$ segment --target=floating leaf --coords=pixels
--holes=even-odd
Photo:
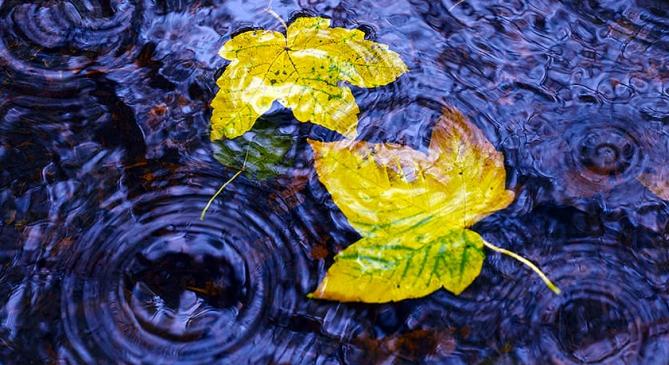
[[[232,61],[217,82],[220,89],[212,103],[213,109],[211,139],[234,138],[251,129],[257,118],[268,110],[275,100],[291,110],[298,121],[315,123],[350,137],[355,137],[359,110],[349,87],[340,84],[344,82],[361,87],[374,87],[388,84],[407,71],[407,67],[396,53],[389,50],[387,46],[364,39],[364,33],[358,29],[330,28],[330,19],[316,18],[299,18],[288,27],[286,35],[273,31],[255,30],[239,34],[226,43],[219,52],[220,56]]]
[[[395,144],[373,144],[355,141],[344,141],[331,143],[310,141],[315,154],[315,164],[318,176],[350,223],[363,237],[336,256],[334,264],[311,297],[344,301],[385,302],[424,296],[442,287],[456,294],[465,289],[479,274],[484,257],[483,246],[515,256],[486,242],[476,233],[466,228],[488,215],[509,205],[514,197],[514,193],[505,189],[506,176],[502,154],[494,149],[481,132],[456,111],[447,108],[434,129],[428,152],[424,153]],[[520,259],[538,271],[528,260]],[[554,288],[548,279],[544,280]]]
[[[387,234],[402,232],[438,217],[448,227],[467,227],[494,211],[505,208],[513,199],[513,192],[505,190],[505,172],[501,153],[497,152],[481,133],[459,115],[449,111],[439,121],[433,132],[431,143],[427,154],[400,145],[345,141],[333,143],[309,141],[315,152],[315,166],[319,176],[337,204],[354,228],[364,235]]]

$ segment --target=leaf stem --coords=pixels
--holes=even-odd
[[[535,272],[541,279],[550,290],[559,295],[561,291],[539,268],[530,261],[523,257],[518,254],[500,247],[495,246],[483,240],[484,245],[492,250],[509,256],[519,261],[527,266]]]
[[[272,0],[269,0],[268,6],[264,10],[278,20],[283,27],[286,31],[287,33],[288,27],[286,23],[280,16],[280,15],[275,12],[272,8]]]
[[[465,1],[466,0],[461,0],[459,1],[453,5],[448,9],[449,12],[453,10],[456,7]]]
[[[219,188],[215,194],[211,197],[202,211],[200,216],[200,220],[204,220],[206,213],[215,199],[221,194],[224,189],[242,173],[245,169],[245,168],[249,152],[247,148],[247,152],[241,169],[238,171]]]

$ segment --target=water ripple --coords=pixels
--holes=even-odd
[[[359,139],[375,142],[393,141],[424,150],[442,105],[450,105],[462,111],[504,155],[509,187],[517,193],[515,203],[473,227],[487,240],[520,253],[538,264],[563,289],[556,297],[521,264],[490,252],[480,276],[460,297],[441,290],[426,298],[379,305],[314,301],[305,297],[324,275],[335,254],[359,239],[316,176],[305,138],[336,139],[341,136],[296,120],[277,106],[262,120],[285,131],[289,154],[278,175],[259,180],[242,173],[214,203],[203,222],[198,217],[209,196],[239,169],[239,159],[225,166],[213,161],[209,133],[210,102],[217,90],[216,80],[228,63],[217,54],[222,44],[243,29],[258,28],[282,31],[280,22],[266,11],[267,1],[98,0],[36,1],[0,0],[0,330],[0,355],[2,363],[239,363],[567,363],[660,363],[668,357],[667,322],[669,204],[639,183],[639,176],[653,176],[667,162],[669,99],[669,11],[662,0],[535,1],[321,0],[273,1],[273,9],[286,21],[305,15],[330,17],[335,26],[362,29],[370,40],[388,44],[412,70],[387,87],[352,89],[360,108]],[[229,140],[237,156],[244,148]]]
[[[297,295],[304,292],[295,287],[305,279],[295,275],[309,271],[299,267],[306,264],[300,253],[292,251],[287,222],[273,210],[278,206],[258,200],[254,187],[239,179],[202,222],[198,215],[209,196],[192,191],[201,179],[195,173],[182,174],[190,184],[177,183],[172,176],[169,181],[149,180],[148,185],[165,185],[161,190],[144,193],[101,213],[95,224],[72,245],[59,265],[62,272],[61,308],[68,345],[58,356],[77,362],[92,363],[103,357],[114,362],[140,363],[157,358],[196,363],[222,358],[231,359],[253,353],[260,357],[268,355],[262,341],[277,334],[270,321],[283,312],[291,312]]]
[[[103,1],[84,2],[48,2],[40,4],[21,4],[14,6],[8,4],[0,8],[0,24],[2,24],[0,35],[0,56],[10,67],[18,72],[36,77],[43,77],[61,80],[72,76],[88,66],[109,67],[127,62],[128,46],[133,44],[136,36],[135,25],[141,15],[141,5],[128,1]]]
[[[543,263],[544,267],[551,272],[563,291],[563,296],[528,296],[518,301],[518,305],[531,309],[523,320],[533,324],[530,332],[524,335],[515,332],[510,339],[518,334],[517,347],[512,354],[520,361],[569,364],[584,363],[655,363],[661,357],[648,350],[667,340],[662,339],[668,328],[666,320],[669,309],[665,296],[659,296],[647,279],[654,266],[637,262],[631,250],[621,247],[619,242],[600,240],[579,240],[565,243],[563,247],[552,249],[550,259]]]

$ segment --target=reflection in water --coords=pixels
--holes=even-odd
[[[315,177],[305,139],[334,140],[339,137],[320,127],[300,123],[276,104],[264,117],[268,125],[280,126],[292,163],[257,179],[258,171],[239,176],[212,206],[203,222],[198,215],[208,199],[240,166],[216,162],[208,132],[215,81],[228,63],[217,55],[219,47],[232,36],[250,28],[281,30],[277,20],[264,11],[267,1],[77,0],[40,2],[0,0],[0,356],[3,363],[332,363],[546,363],[665,364],[669,357],[667,204],[648,189],[667,161],[669,100],[669,9],[665,1],[435,1],[307,0],[274,2],[274,10],[287,20],[302,15],[330,17],[335,26],[362,29],[371,40],[392,46],[412,71],[385,87],[352,90],[360,107],[359,140],[401,143],[423,151],[442,105],[452,104],[470,118],[505,156],[509,188],[517,192],[514,204],[472,227],[485,238],[533,259],[562,287],[563,295],[554,296],[521,265],[491,253],[480,276],[459,298],[441,290],[425,298],[381,305],[343,304],[306,299],[332,262],[334,254],[359,238]]]

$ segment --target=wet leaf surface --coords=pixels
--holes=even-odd
[[[245,32],[234,37],[223,46],[219,53],[221,57],[232,61],[218,81],[219,91],[211,103],[213,108],[211,140],[237,137],[251,128],[259,116],[267,111],[275,100],[291,110],[297,120],[317,124],[351,137],[356,135],[359,108],[349,87],[342,85],[343,82],[360,87],[374,87],[389,84],[408,69],[397,53],[389,50],[388,46],[366,40],[363,32],[357,29],[331,28],[329,19],[300,17],[293,21],[286,30],[286,35],[273,31],[257,30]]]
[[[312,296],[316,298],[346,301],[385,302],[424,296],[442,287],[458,295],[478,276],[484,259],[483,240],[477,233],[465,229],[487,215],[504,208],[513,201],[514,193],[505,189],[506,178],[503,157],[488,141],[479,129],[453,109],[445,109],[435,126],[427,153],[392,144],[372,144],[347,140],[332,143],[310,142],[315,154],[315,165],[319,178],[353,227],[364,237],[336,256],[335,263]]]
[[[508,189],[517,193],[513,204],[471,226],[485,240],[513,250],[535,262],[559,284],[563,295],[554,295],[520,263],[489,251],[478,278],[458,296],[441,289],[426,297],[385,304],[342,303],[307,299],[333,262],[333,256],[361,238],[315,175],[306,138],[331,142],[342,138],[323,127],[298,121],[289,110],[269,110],[263,117],[293,138],[294,168],[265,179],[242,173],[212,205],[204,222],[199,217],[208,198],[239,170],[240,164],[217,162],[210,138],[211,103],[219,89],[216,81],[231,63],[218,55],[221,45],[251,29],[285,32],[277,20],[265,11],[268,1],[146,0],[32,1],[0,0],[0,362],[4,364],[187,364],[216,363],[297,364],[578,364],[587,363],[655,365],[669,357],[669,204],[638,181],[643,174],[659,175],[668,155],[669,12],[663,0],[546,1],[320,0],[273,1],[273,9],[289,23],[299,17],[329,17],[332,28],[360,29],[371,42],[388,45],[412,71],[385,86],[369,88],[350,87],[359,109],[357,139],[377,144],[392,143],[425,152],[442,106],[451,104],[472,120],[505,158]],[[261,117],[249,133],[265,131]]]

